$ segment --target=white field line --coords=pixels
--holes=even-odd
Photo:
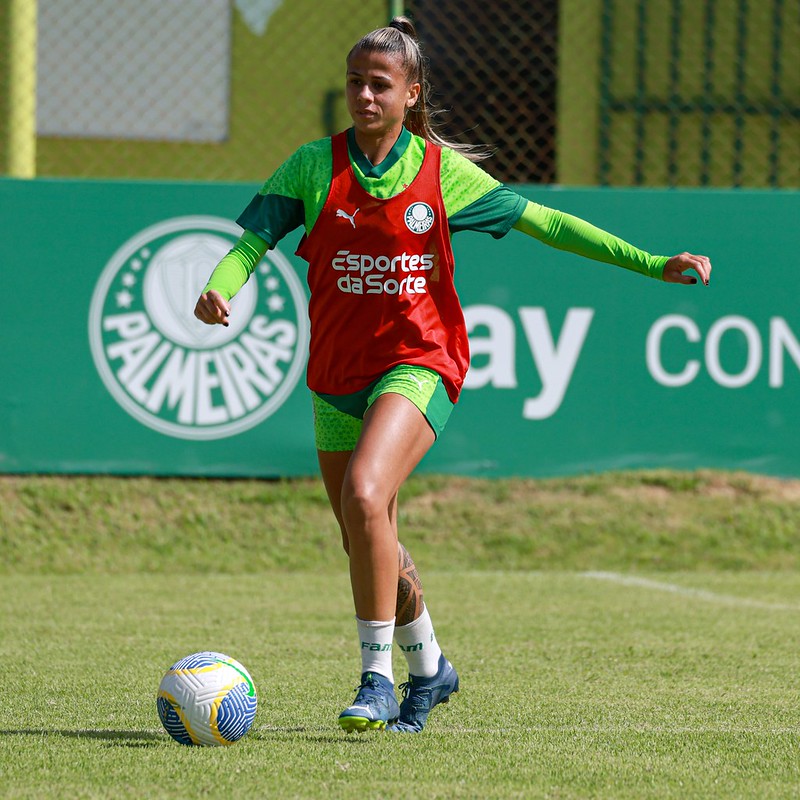
[[[630,725],[516,725],[479,727],[454,725],[447,724],[439,719],[436,730],[436,734],[499,735],[533,733],[605,734],[610,735],[635,733],[673,735],[787,735],[796,736],[798,728],[791,726],[773,726],[701,725],[694,726],[684,725],[634,724]],[[273,734],[329,734],[333,737],[341,737],[345,739],[360,740],[363,734],[347,734],[340,730],[335,724],[297,727],[264,725],[252,728],[251,732],[258,738],[266,738]],[[393,735],[388,732],[374,732],[365,736],[384,736]]]
[[[558,726],[528,726],[473,728],[454,726],[445,726],[440,724],[437,728],[436,733],[491,735],[505,735],[517,733],[545,733],[593,734],[606,735],[631,734],[682,735],[696,735],[700,736],[711,735],[764,735],[775,736],[784,735],[797,736],[797,727],[770,727],[760,728],[749,726],[698,726],[694,727],[686,726],[635,725],[626,726]]]
[[[708,590],[686,587],[675,584],[611,572],[590,571],[578,574],[589,579],[606,581],[620,585],[670,593],[711,603],[773,611],[800,611],[800,605],[794,604],[775,603],[716,593]]]

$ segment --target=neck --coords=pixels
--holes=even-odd
[[[379,135],[372,135],[364,134],[355,128],[355,142],[373,166],[380,164],[389,154],[400,135],[402,127],[400,127],[395,130]]]

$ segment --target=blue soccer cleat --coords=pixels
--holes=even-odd
[[[400,685],[403,695],[398,722],[390,727],[393,732],[421,732],[433,707],[439,704],[447,703],[451,694],[459,691],[459,680],[457,672],[450,662],[441,654],[436,675],[428,678],[409,675],[408,682]]]
[[[388,678],[376,673],[369,672],[362,674],[360,687],[352,705],[343,711],[338,718],[339,725],[347,732],[364,732],[368,730],[383,730],[398,719],[400,711],[394,692],[394,686]]]

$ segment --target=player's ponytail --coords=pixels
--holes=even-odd
[[[419,83],[421,88],[416,104],[407,111],[405,125],[410,132],[438,145],[447,147],[456,151],[473,161],[480,161],[492,155],[487,148],[455,142],[444,138],[439,134],[433,118],[440,112],[430,106],[430,86],[427,74],[427,61],[422,52],[415,28],[411,20],[404,16],[398,16],[393,18],[387,27],[377,29],[367,34],[353,47],[348,55],[348,61],[357,52],[391,53],[398,56],[405,70],[407,81]]]

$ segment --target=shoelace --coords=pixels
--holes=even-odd
[[[418,687],[414,695],[411,700],[412,705],[416,708],[424,709],[427,708],[427,699],[424,699],[431,694],[431,689],[428,687]],[[402,692],[403,701],[405,701],[409,696],[413,687],[412,683],[410,681],[400,684],[398,688]]]
[[[368,689],[374,691],[378,691],[380,687],[377,681],[373,678],[369,678],[361,684],[354,690],[358,692],[364,689]]]
[[[373,678],[369,678],[356,688],[355,691],[360,695],[365,689],[369,694],[371,696],[365,697],[366,702],[377,700],[385,703],[386,701],[381,685]]]

